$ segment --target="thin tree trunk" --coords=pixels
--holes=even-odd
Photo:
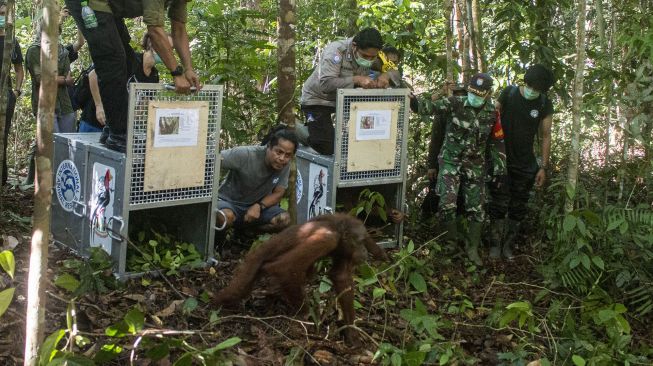
[[[358,31],[357,21],[360,10],[358,9],[358,5],[357,0],[349,0],[347,8],[348,8],[349,12],[347,15],[348,19],[348,30],[347,32],[348,36],[353,37]]]
[[[5,145],[4,136],[7,128],[11,121],[6,121],[7,99],[7,86],[10,76],[10,66],[11,56],[14,45],[14,23],[15,17],[14,0],[8,0],[6,3],[6,14],[4,47],[0,75],[0,182],[4,181],[4,177]],[[0,207],[2,207],[2,202],[0,202]]]
[[[295,125],[294,100],[296,78],[296,67],[295,44],[296,4],[295,0],[280,0],[278,27],[278,96],[277,100],[279,117],[280,122],[284,123],[294,130]],[[296,168],[293,163],[288,183],[289,199],[289,212],[291,216],[291,222],[296,222],[296,201],[295,197],[296,175]]]
[[[478,70],[478,65],[476,55],[476,42],[474,25],[472,7],[472,0],[466,0],[465,13],[466,15],[465,20],[466,30],[467,30],[466,34],[468,54],[470,59],[470,69],[474,70]]]
[[[453,34],[452,15],[453,5],[452,0],[444,0],[443,7],[444,14],[445,20],[445,37],[446,59],[446,82],[454,82],[453,69]]]
[[[43,28],[41,38],[41,83],[39,93],[36,139],[37,145],[36,158],[37,178],[35,185],[33,224],[29,269],[27,310],[26,315],[25,366],[36,366],[39,347],[43,340],[45,307],[46,299],[45,295],[48,249],[50,230],[50,213],[52,182],[52,172],[54,104],[57,92],[56,78],[57,74],[58,32],[58,5],[56,0],[43,0]]]
[[[584,81],[585,57],[586,11],[586,0],[578,0],[578,7],[577,33],[576,46],[576,63],[572,99],[572,127],[571,148],[567,173],[567,177],[568,191],[573,193],[566,197],[565,212],[571,212],[574,207],[574,201],[577,188],[577,183],[580,155],[580,139],[582,111],[582,104]]]
[[[469,75],[469,59],[468,50],[466,47],[466,40],[464,28],[464,21],[465,17],[463,12],[464,6],[460,3],[465,0],[454,0],[455,14],[455,19],[457,32],[458,44],[458,49],[460,61],[460,65],[462,66],[462,81],[467,83]]]
[[[487,62],[485,58],[485,54],[483,42],[482,19],[482,15],[480,7],[479,0],[472,0],[472,14],[473,24],[474,34],[473,32],[474,48],[479,73],[480,72],[487,72]]]

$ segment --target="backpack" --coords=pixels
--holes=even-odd
[[[69,88],[70,99],[74,110],[78,110],[83,109],[90,99],[92,97],[90,89],[89,76],[88,78],[89,73],[93,70],[94,66],[94,64],[83,70],[79,76],[77,77],[73,86]]]
[[[142,0],[108,0],[109,5],[115,17],[122,18],[134,18],[138,17],[143,16],[143,11]]]

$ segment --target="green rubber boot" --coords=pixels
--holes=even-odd
[[[491,220],[490,225],[489,231],[490,249],[490,253],[489,255],[491,259],[498,259],[501,257],[502,249],[502,243],[505,230],[506,223],[506,219],[497,219],[495,220]]]
[[[502,254],[506,259],[510,260],[514,258],[513,251],[515,244],[516,237],[519,233],[521,225],[521,221],[509,219],[507,221],[507,226],[505,238],[503,242],[502,250]]]
[[[482,222],[469,222],[468,229],[468,235],[466,245],[466,250],[468,257],[474,264],[481,267],[483,263],[478,253],[478,248],[480,244],[481,238],[482,226]]]
[[[444,222],[440,225],[441,229],[441,232],[445,232],[442,238],[445,243],[452,246],[457,246],[458,237],[458,233],[457,222],[455,220],[451,221]]]

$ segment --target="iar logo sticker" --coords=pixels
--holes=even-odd
[[[535,109],[534,109],[530,111],[530,116],[533,118],[537,118],[539,115],[539,111]]]
[[[55,179],[56,184],[55,189],[58,200],[61,206],[65,211],[72,212],[75,201],[79,201],[81,193],[80,176],[75,164],[70,160],[63,160],[59,165],[56,172]]]

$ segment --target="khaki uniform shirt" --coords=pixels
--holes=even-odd
[[[353,76],[369,76],[371,72],[370,68],[365,68],[358,65],[352,47],[353,38],[331,42],[325,47],[320,57],[320,61],[313,72],[303,85],[300,103],[303,105],[319,105],[335,107],[336,103],[336,89],[353,88],[354,86]]]
[[[163,26],[165,22],[165,13],[167,8],[168,18],[175,21],[183,23],[187,23],[187,9],[186,7],[189,0],[143,0],[143,20],[146,25],[151,26]]]

